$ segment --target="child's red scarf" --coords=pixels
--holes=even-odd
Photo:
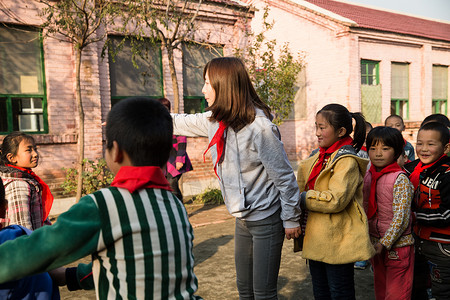
[[[8,164],[6,164],[6,166],[15,168],[28,174],[34,178],[40,185],[42,190],[41,193],[41,197],[42,201],[43,213],[42,223],[46,220],[49,215],[53,202],[54,198],[47,184],[37,175],[30,169],[28,168],[24,168]]]
[[[122,166],[119,170],[111,184],[114,187],[125,188],[131,193],[137,190],[147,188],[154,188],[163,189],[171,191],[170,185],[169,184],[164,176],[162,171],[160,167],[152,166],[142,166],[138,167],[134,166]]]
[[[430,164],[425,165],[424,166],[422,162],[419,162],[412,173],[411,173],[409,177],[411,182],[414,186],[414,189],[417,189],[419,184],[420,178],[420,174],[426,169],[430,168],[444,157],[446,157],[446,154],[444,154],[440,157],[434,162]]]
[[[372,218],[376,213],[377,209],[376,192],[376,187],[378,179],[383,175],[388,173],[397,172],[402,170],[401,168],[396,161],[385,167],[380,171],[376,171],[376,168],[372,163],[369,170],[372,176],[371,179],[370,194],[368,204],[368,211],[367,215],[368,219]]]
[[[320,147],[319,150],[320,152],[318,161],[316,163],[313,168],[307,181],[305,189],[309,190],[313,190],[316,180],[322,169],[325,158],[327,158],[334,152],[346,145],[352,145],[354,140],[350,137],[346,137],[339,140],[329,147],[328,148],[324,148]]]
[[[219,127],[215,134],[211,140],[206,150],[203,155],[204,160],[205,162],[205,155],[212,146],[216,144],[217,152],[217,159],[214,165],[214,171],[217,177],[220,179],[220,178],[217,173],[217,164],[222,162],[223,160],[223,153],[225,145],[225,138],[224,134],[226,129],[227,129],[227,125],[224,122],[220,121],[219,123]]]

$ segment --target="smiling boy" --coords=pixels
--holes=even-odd
[[[437,299],[447,299],[450,294],[450,178],[450,158],[446,155],[450,149],[450,133],[446,126],[437,122],[430,122],[420,127],[417,138],[416,151],[419,159],[404,166],[410,173],[410,178],[416,190],[413,208],[416,214],[416,222],[414,229],[416,236],[416,269],[414,283],[416,291],[412,295],[424,295],[426,287],[427,278],[431,278],[433,296]]]

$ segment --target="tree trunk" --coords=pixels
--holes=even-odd
[[[179,89],[175,66],[173,48],[169,45],[167,45],[166,48],[168,54],[169,68],[171,76],[172,83],[174,95],[174,106],[173,104],[174,109],[173,112],[176,113],[180,113],[179,110],[180,99],[179,94]]]
[[[78,177],[77,180],[77,185],[76,198],[78,202],[82,195],[83,179],[82,175],[83,173],[84,145],[85,138],[84,133],[84,113],[82,100],[81,93],[81,88],[80,81],[81,71],[82,49],[76,47],[76,99],[79,119],[78,140],[78,147],[77,170]]]

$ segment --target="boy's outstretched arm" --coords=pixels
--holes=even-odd
[[[45,226],[38,229],[28,236],[23,236],[0,245],[0,283],[11,281],[30,275],[52,270],[77,260],[96,251],[100,230],[100,219],[97,206],[89,196],[85,196],[65,213],[59,216],[57,222],[50,226]]]

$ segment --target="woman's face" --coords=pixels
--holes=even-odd
[[[208,106],[212,106],[215,100],[216,96],[215,90],[213,88],[210,83],[208,72],[206,72],[205,77],[205,81],[204,85],[202,89],[202,92],[205,96],[205,98],[208,104]]]

